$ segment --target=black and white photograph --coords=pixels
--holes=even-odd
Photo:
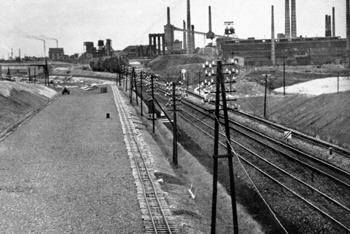
[[[128,0],[0,0],[0,233],[9,234],[81,234],[106,234],[350,234],[350,0]]]

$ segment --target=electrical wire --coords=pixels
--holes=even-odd
[[[214,115],[215,119],[219,124],[220,131],[222,132],[222,135],[224,135],[226,140],[228,143],[231,149],[231,150],[237,159],[240,165],[250,181],[261,198],[274,217],[275,219],[286,234],[290,234],[289,233],[278,218],[277,216],[265,199],[250,176],[246,169],[239,158],[239,156],[237,152],[234,149],[231,143],[231,140],[227,138],[227,136],[218,119],[216,115]]]

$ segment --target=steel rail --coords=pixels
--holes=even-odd
[[[318,146],[320,146],[328,149],[332,148],[334,152],[336,152],[346,157],[350,158],[350,151],[339,146],[325,141],[314,138],[298,131],[281,125],[259,117],[243,112],[236,110],[230,110],[232,113],[253,119],[255,121],[262,123],[282,132],[285,131],[291,131],[295,137],[296,136],[302,140],[306,140]],[[202,99],[203,99],[203,97],[197,94],[190,91],[187,91],[187,93],[197,98]]]
[[[248,127],[233,121],[231,118],[229,121],[234,124],[244,129],[269,140],[269,141],[279,145],[285,148],[294,152],[295,154],[292,156],[272,147],[272,146],[268,145],[257,139],[252,137],[236,128],[235,130],[248,137],[272,149],[273,150],[283,154],[291,159],[295,160],[312,169],[316,171],[321,174],[323,174],[327,176],[349,188],[350,188],[350,173],[332,164],[311,155],[297,149],[291,146],[285,144],[268,136]],[[194,109],[203,113],[205,108],[191,101],[187,100],[182,103],[189,106]],[[323,171],[324,167],[333,174],[331,174]],[[308,159],[314,164],[312,165],[304,160]],[[209,117],[213,119],[212,115],[207,117]],[[318,168],[322,165],[322,169]],[[208,113],[208,110],[204,111]],[[303,156],[298,156],[298,154],[301,155]],[[195,106],[195,108],[192,107]]]
[[[129,135],[129,139],[133,139],[133,142],[137,149],[137,155],[140,155],[144,168],[143,168],[146,173],[148,180],[147,180],[151,186],[153,193],[155,199],[158,204],[157,208],[160,212],[167,230],[158,230],[158,226],[155,221],[153,212],[150,206],[149,201],[150,197],[146,192],[146,187],[144,179],[143,181],[144,176],[141,175],[141,168],[138,160],[135,160],[135,164],[137,169],[138,176],[140,180],[145,200],[149,213],[155,234],[160,232],[163,233],[166,231],[166,233],[173,233],[171,228],[168,222],[160,201],[155,187],[152,178],[148,169],[142,152],[137,139],[135,131],[135,128],[131,122],[126,114],[127,111],[123,105],[119,95],[119,91],[115,85],[111,85],[114,95],[116,103],[119,102],[119,108],[117,104],[118,111],[123,119],[123,122],[127,124],[127,128],[131,131],[124,131]]]
[[[306,199],[298,193],[267,173],[263,170],[242,156],[237,154],[240,159],[249,165],[253,167],[270,179],[281,186],[289,191],[309,205],[330,219],[349,232],[350,232],[350,229],[343,224],[336,218],[329,214],[324,211]],[[350,213],[350,209],[344,205],[328,196],[328,195],[322,192],[310,185],[291,174],[286,171],[273,163],[270,162],[261,156],[244,146],[238,142],[232,139],[229,140],[234,143],[253,155],[257,157],[261,160],[275,168],[280,171],[284,174],[288,176],[307,187],[316,192],[328,200],[334,203],[340,207],[344,209]],[[192,123],[190,120],[181,114],[178,115],[185,121],[194,126],[211,138],[214,137],[209,133],[197,125]],[[186,112],[187,114],[212,130],[213,130],[213,127],[201,120],[195,116]],[[226,146],[224,143],[220,142],[221,145],[226,148]],[[221,136],[225,136],[221,133],[220,134]]]

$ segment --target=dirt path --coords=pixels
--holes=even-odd
[[[5,233],[142,233],[142,223],[133,180],[117,111],[113,100],[111,91],[108,87],[108,94],[99,94],[98,90],[92,91],[73,90],[71,95],[61,97],[43,110],[0,143],[0,230]],[[111,119],[106,118],[106,112],[110,113]]]

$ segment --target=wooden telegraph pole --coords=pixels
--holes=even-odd
[[[285,61],[283,64],[283,93],[285,97]]]
[[[172,88],[173,108],[173,164],[174,162],[175,166],[178,166],[178,161],[177,144],[177,127],[176,110],[176,86],[175,82],[172,82]]]
[[[141,104],[140,104],[141,106],[141,116],[143,116],[143,73],[141,70],[140,75],[140,94],[141,102],[140,100]]]
[[[152,122],[153,127],[152,129],[154,134],[155,132],[155,109],[154,98],[155,100],[154,95],[154,77],[152,74],[151,79],[151,89],[152,105]]]
[[[132,97],[133,83],[134,69],[133,67],[132,69],[130,78],[129,82],[130,82],[129,88],[130,86],[129,92],[130,104],[132,104]]]

